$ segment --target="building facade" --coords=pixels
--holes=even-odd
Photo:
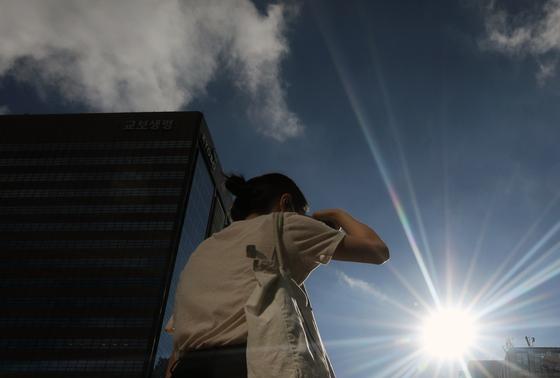
[[[198,243],[227,224],[230,198],[223,190],[221,167],[202,115],[196,112],[0,116],[0,288],[0,377],[96,377],[143,378],[160,376],[172,347],[170,337],[162,331],[171,313],[176,282],[181,269]]]
[[[512,347],[506,351],[506,355],[504,360],[476,360],[468,362],[468,370],[471,378],[560,378],[560,348],[556,347]]]
[[[556,347],[516,347],[509,349],[506,353],[505,359],[506,371],[505,378],[537,377],[556,378],[560,378],[560,348]]]

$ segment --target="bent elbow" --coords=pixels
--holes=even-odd
[[[389,248],[388,249],[387,245],[383,244],[381,248],[380,254],[381,260],[380,264],[382,264],[386,262],[390,259],[390,255]]]
[[[370,263],[376,264],[379,265],[384,263],[389,260],[390,256],[389,249],[385,243],[381,242],[382,243],[375,243],[370,254],[371,258]]]

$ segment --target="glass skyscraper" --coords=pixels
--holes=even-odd
[[[0,115],[0,377],[161,377],[172,347],[171,338],[162,331],[172,311],[176,281],[190,254],[202,240],[228,223],[229,196],[224,193],[221,168],[201,112],[165,112],[155,113],[80,114],[72,115]]]

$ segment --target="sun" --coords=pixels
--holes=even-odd
[[[451,360],[463,358],[473,346],[477,336],[477,329],[474,318],[468,311],[457,308],[444,308],[430,313],[424,320],[422,325],[420,335],[422,348],[429,356],[439,359]]]

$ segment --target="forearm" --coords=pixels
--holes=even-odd
[[[326,221],[336,227],[341,227],[347,235],[338,246],[332,258],[343,261],[349,261],[378,264],[382,264],[389,259],[389,249],[376,232],[368,226],[360,222],[343,210],[339,209],[329,209],[314,213],[314,218],[321,220]]]

